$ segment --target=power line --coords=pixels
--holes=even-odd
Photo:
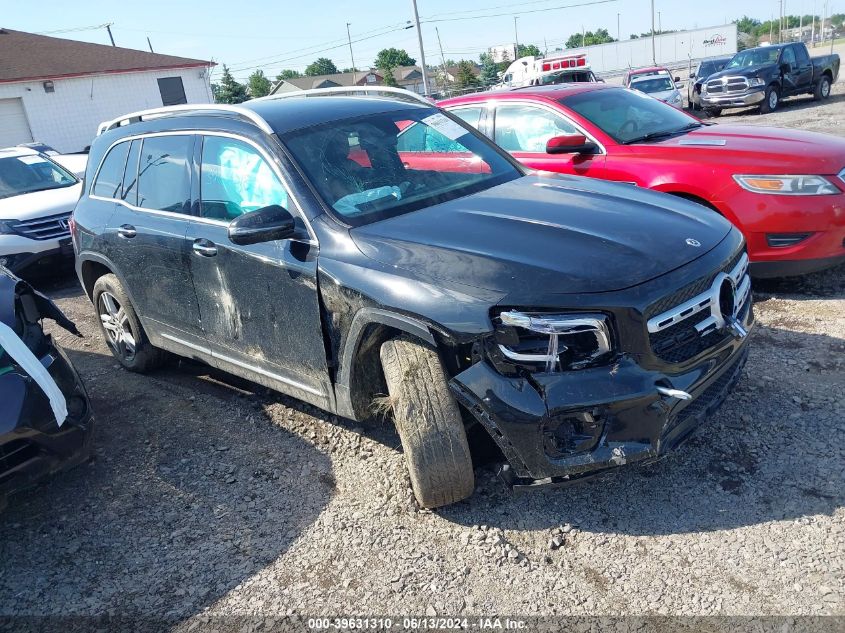
[[[573,4],[529,10],[511,11],[503,13],[480,15],[475,15],[463,17],[428,19],[421,22],[425,24],[429,23],[457,21],[519,15],[553,11],[580,7],[597,5],[615,2],[620,0],[589,0],[589,1]]]

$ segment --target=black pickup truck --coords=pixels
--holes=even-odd
[[[710,76],[702,86],[700,101],[702,108],[712,115],[719,115],[724,108],[741,108],[759,104],[761,114],[774,111],[782,98],[797,94],[812,94],[816,100],[829,98],[831,86],[837,79],[840,65],[839,55],[834,54],[810,57],[806,47],[803,43],[790,43],[748,49],[737,53],[722,71]]]

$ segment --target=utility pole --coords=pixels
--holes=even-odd
[[[514,62],[519,56],[519,43],[517,25],[517,20],[518,16],[513,16],[514,24],[515,41],[514,56]]]
[[[655,19],[654,0],[651,0],[651,33],[652,51],[653,63],[656,67],[656,60],[655,37]]]
[[[658,10],[658,33],[662,33],[662,12]]]
[[[346,25],[348,38],[348,42],[352,66],[353,81],[353,85],[356,85],[357,81],[356,74],[356,70],[352,45],[351,39],[350,28],[351,23],[347,22]]]
[[[810,43],[811,47],[815,47],[815,21],[816,3],[814,0],[813,6],[813,10],[811,28],[811,34]]]
[[[149,49],[151,53],[154,52],[149,36],[146,37],[147,40]]]
[[[416,0],[411,0],[418,38],[423,86],[424,94],[427,95],[430,93],[424,52],[424,48]]]
[[[447,72],[445,62],[445,57],[443,52],[442,43],[439,34],[439,28],[435,27],[438,43],[441,55],[441,63],[443,74],[443,81],[444,87],[447,83]]]
[[[821,20],[820,24],[821,38],[820,42],[822,46],[824,46],[825,38],[826,37],[825,24],[827,17],[827,13],[828,3],[826,0],[823,5],[823,11]]]
[[[110,27],[113,23],[108,23],[104,25],[107,30],[109,37],[111,41],[111,44],[113,47],[116,46]]]
[[[585,28],[582,24],[582,48],[586,47],[585,46]]]
[[[621,13],[617,13],[617,41],[620,41],[621,39],[620,17]]]

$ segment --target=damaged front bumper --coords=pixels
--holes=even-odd
[[[0,317],[20,338],[47,372],[64,398],[67,414],[60,425],[49,398],[44,390],[30,374],[5,351],[0,350],[0,457],[0,509],[4,504],[7,496],[31,486],[43,478],[86,461],[91,455],[92,445],[93,417],[88,397],[81,379],[65,353],[40,326],[41,318],[50,318],[72,332],[77,333],[76,328],[51,301],[0,267]]]
[[[508,462],[501,472],[506,481],[514,487],[565,484],[611,470],[623,464],[656,460],[680,445],[715,412],[739,380],[747,357],[748,337],[738,338],[727,336],[723,342],[704,353],[676,373],[646,369],[632,356],[624,355],[612,366],[557,373],[534,374],[529,377],[505,377],[486,361],[478,362],[453,378],[449,385],[456,397],[488,431],[499,446]],[[746,330],[753,326],[752,310],[748,309],[743,320]]]

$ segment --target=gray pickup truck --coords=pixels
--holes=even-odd
[[[765,113],[776,110],[782,98],[798,94],[812,94],[816,100],[826,99],[830,96],[831,85],[837,80],[840,64],[839,56],[834,54],[811,57],[803,43],[791,43],[748,49],[737,53],[720,72],[712,75],[702,84],[700,102],[703,109],[710,114],[716,116],[725,108],[743,108],[759,104],[760,112]]]

